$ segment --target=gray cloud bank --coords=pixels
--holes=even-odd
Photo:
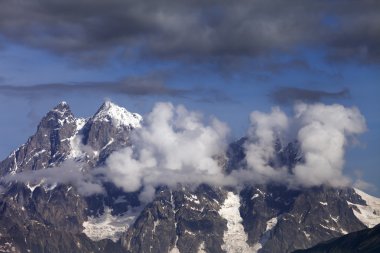
[[[57,83],[39,84],[23,86],[5,85],[0,85],[0,94],[7,94],[15,96],[22,96],[29,97],[51,94],[62,94],[62,92],[89,92],[93,93],[96,92],[107,93],[122,94],[136,96],[155,95],[178,96],[184,96],[191,91],[188,90],[172,88],[166,85],[166,80],[163,75],[154,74],[144,77],[140,76],[130,77],[120,81],[102,82],[85,82],[69,84],[70,83]]]
[[[344,89],[340,91],[336,92],[330,92],[319,90],[313,90],[300,88],[290,87],[280,87],[275,90],[270,94],[270,98],[275,102],[279,104],[293,104],[297,102],[315,103],[320,101],[323,99],[338,99],[347,98],[351,95],[349,89]]]
[[[0,15],[0,35],[8,40],[37,48],[46,49],[57,54],[74,57],[83,61],[98,62],[115,55],[162,58],[171,59],[181,57],[189,59],[207,59],[217,57],[254,57],[267,55],[274,51],[279,52],[293,53],[300,47],[326,50],[328,59],[333,60],[357,60],[361,62],[380,62],[380,35],[378,31],[380,2],[368,0],[333,1],[325,0],[319,1],[303,0],[289,1],[274,0],[202,1],[149,0],[141,1],[100,0],[90,1],[81,0],[55,1],[46,0],[34,1],[14,1],[10,0],[1,2]]]
[[[64,83],[31,84],[22,86],[12,85],[0,85],[0,95],[13,96],[21,97],[31,99],[47,96],[58,96],[69,93],[67,92],[92,94],[97,93],[104,95],[113,94],[133,96],[149,96],[174,97],[188,99],[206,103],[222,102],[235,103],[237,102],[222,91],[213,89],[200,87],[180,88],[171,87],[168,83],[171,74],[157,71],[144,76],[134,76],[128,77],[119,81],[99,82],[86,82]]]
[[[247,134],[247,141],[244,146],[247,167],[235,169],[229,174],[225,173],[224,158],[229,142],[229,127],[215,118],[205,118],[201,113],[190,111],[182,106],[175,106],[170,103],[158,103],[144,119],[142,127],[134,130],[131,134],[132,145],[111,154],[102,167],[97,168],[89,174],[82,175],[78,165],[71,161],[66,162],[59,168],[54,168],[33,172],[21,173],[6,179],[27,182],[33,179],[37,183],[42,181],[74,184],[83,195],[102,192],[101,182],[108,180],[128,192],[141,190],[140,199],[144,202],[150,201],[154,196],[156,187],[164,184],[175,189],[179,184],[193,186],[205,183],[217,186],[238,186],[246,184],[278,182],[294,188],[324,185],[339,187],[350,185],[351,180],[343,174],[345,150],[353,138],[366,130],[365,118],[356,107],[351,108],[336,104],[331,105],[299,103],[295,105],[293,115],[289,116],[278,107],[274,107],[270,113],[255,111],[250,114],[251,125]],[[290,174],[288,168],[275,166],[271,162],[275,157],[275,141],[284,139],[298,140],[303,156],[303,162],[297,163]]]
[[[13,175],[9,175],[5,176],[0,179],[1,182],[11,182],[15,181],[20,182],[34,186],[38,185],[49,186],[53,186],[58,183],[71,185],[75,187],[82,196],[87,196],[99,193],[105,193],[100,181],[95,178],[91,173],[85,175],[81,170],[83,164],[76,161],[71,160],[67,160],[57,167],[33,171],[27,171],[23,172]]]

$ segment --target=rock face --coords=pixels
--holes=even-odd
[[[226,226],[226,222],[218,213],[219,208],[225,197],[225,191],[203,185],[192,191],[184,187],[175,191],[167,189],[159,189],[156,199],[144,209],[135,223],[128,231],[123,238],[122,242],[124,247],[130,252],[198,252],[201,248],[208,252],[224,252],[221,248],[223,241],[223,234]]]
[[[70,159],[82,163],[81,172],[85,175],[104,163],[111,153],[131,144],[131,133],[141,125],[142,117],[109,102],[104,103],[94,115],[87,119],[75,118],[66,103],[62,102],[49,112],[41,121],[35,134],[23,145],[0,163],[0,252],[186,252],[291,252],[297,249],[305,249],[324,241],[373,226],[379,222],[379,212],[380,200],[355,189],[336,189],[322,186],[318,187],[293,190],[279,184],[251,185],[237,189],[226,187],[178,185],[174,190],[164,186],[158,187],[153,201],[143,206],[138,199],[139,192],[125,192],[108,181],[103,183],[104,193],[87,196],[80,195],[78,190],[70,184],[57,184],[43,181],[11,180],[13,176],[57,166]],[[277,157],[271,162],[291,169],[303,159],[297,142],[282,145],[279,141],[276,145]],[[221,155],[227,174],[237,168],[245,168],[244,144],[247,139],[243,138],[231,144],[226,154]]]

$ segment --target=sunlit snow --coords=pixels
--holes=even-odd
[[[225,231],[223,239],[224,239],[224,244],[222,245],[222,249],[230,253],[244,253],[253,252],[252,248],[247,244],[247,235],[244,230],[242,223],[242,219],[240,215],[239,209],[240,205],[240,200],[239,195],[232,192],[228,192],[227,198],[226,198],[224,203],[219,211],[219,213],[223,218],[227,220],[227,231]]]
[[[116,216],[111,215],[112,210],[108,208],[105,208],[104,214],[98,217],[88,217],[88,221],[83,222],[83,227],[85,228],[83,232],[92,240],[96,241],[104,239],[110,239],[116,242],[120,237],[123,232],[125,232],[135,219],[136,216],[132,214],[127,214]]]
[[[105,102],[104,106],[95,116],[93,120],[96,121],[111,121],[114,126],[117,127],[124,126],[128,126],[134,128],[138,128],[141,124],[142,116],[136,113],[132,113],[128,111],[124,108],[116,105],[111,102],[107,101],[108,102]]]
[[[277,225],[278,219],[277,217],[274,217],[268,220],[266,225],[266,229],[262,236],[261,235],[260,241],[253,246],[254,253],[258,252],[269,239],[271,235],[272,231],[273,228]]]
[[[359,211],[353,209],[353,211],[356,217],[365,225],[370,228],[371,228],[380,223],[380,198],[378,198],[371,196],[360,190],[356,189],[355,188],[355,192],[365,201],[367,205],[354,204],[350,202],[347,203],[350,205],[355,206],[357,207]]]

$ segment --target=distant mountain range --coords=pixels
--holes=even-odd
[[[220,187],[204,184],[194,188],[188,185],[180,185],[173,189],[164,185],[157,188],[154,200],[143,206],[138,197],[141,191],[125,192],[111,182],[102,182],[105,193],[85,194],[90,185],[75,185],[77,178],[84,178],[105,163],[110,154],[133,144],[130,137],[132,132],[141,127],[142,117],[110,102],[105,102],[92,117],[85,119],[74,117],[67,103],[62,102],[46,114],[38,125],[36,133],[0,163],[0,252],[65,252],[182,252],[237,252],[286,253],[301,249],[311,249],[298,252],[379,252],[379,226],[374,226],[380,223],[380,200],[357,189],[349,188],[334,188],[327,186],[297,189],[290,189],[278,183],[272,183],[239,187]],[[276,162],[291,169],[296,164],[302,162],[302,153],[297,142],[283,144],[279,141],[276,145]],[[245,157],[243,146],[247,139],[243,138],[231,144],[221,160],[226,173],[244,165]],[[54,176],[48,168],[55,168]],[[79,170],[72,170],[79,163]]]

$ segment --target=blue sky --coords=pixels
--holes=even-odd
[[[0,18],[0,111],[1,115],[0,136],[1,141],[0,156],[5,157],[33,134],[40,119],[46,112],[62,100],[68,101],[75,115],[88,117],[93,114],[105,99],[110,99],[131,111],[143,114],[148,113],[156,101],[171,101],[219,118],[232,128],[231,140],[243,136],[247,130],[249,113],[254,110],[269,111],[272,106],[277,105],[290,112],[294,101],[338,103],[348,106],[357,106],[366,119],[368,131],[359,137],[360,143],[348,149],[345,173],[355,178],[359,173],[362,178],[375,186],[370,192],[380,195],[380,130],[379,112],[380,108],[380,58],[379,11],[379,4],[365,0],[358,5],[356,1],[340,2],[322,1],[318,4],[308,1],[287,4],[275,0],[267,1],[237,1],[231,6],[225,1],[212,2],[176,3],[162,0],[154,2],[150,1],[129,2],[111,1],[103,4],[97,1],[90,4],[85,1],[67,1],[63,3],[44,1],[33,3],[6,1],[1,3]],[[285,102],[278,98],[287,94],[288,98]]]

